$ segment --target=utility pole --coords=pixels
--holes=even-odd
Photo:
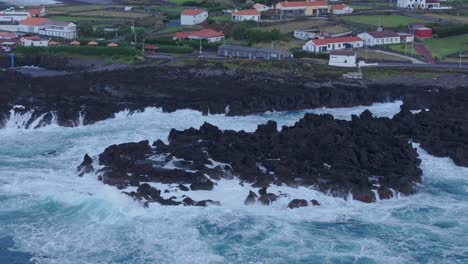
[[[147,39],[143,39],[142,48],[142,55],[144,56],[145,55],[144,52],[145,40]]]
[[[201,57],[202,53],[202,49],[201,38],[199,41],[199,54]]]
[[[462,53],[460,49],[459,58],[459,67],[461,70],[462,66]]]
[[[134,43],[136,46],[137,42],[137,38],[135,26],[135,20],[132,20],[133,23],[132,26],[133,31],[134,35]]]

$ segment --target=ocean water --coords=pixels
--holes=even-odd
[[[144,140],[166,139],[171,128],[182,129],[199,126],[207,121],[224,129],[254,131],[257,125],[272,119],[283,125],[293,125],[305,112],[330,113],[341,119],[349,119],[351,114],[358,114],[368,107],[376,116],[392,116],[399,111],[400,101],[363,107],[335,109],[318,109],[294,112],[276,112],[240,117],[227,117],[223,115],[204,116],[197,111],[183,110],[172,113],[162,113],[160,109],[151,108],[142,113],[120,112],[114,118],[91,125],[66,128],[52,124],[38,129],[24,129],[20,115],[9,121],[7,128],[0,129],[0,263],[136,263],[405,263],[468,263],[468,168],[456,167],[450,159],[430,156],[423,149],[417,148],[422,159],[423,181],[415,195],[386,200],[370,204],[330,197],[308,188],[273,187],[268,190],[276,193],[280,191],[289,195],[270,206],[244,206],[243,202],[249,190],[256,190],[248,186],[241,186],[234,180],[220,180],[212,192],[202,191],[189,193],[190,198],[220,200],[222,205],[203,208],[193,207],[165,207],[155,204],[145,208],[113,187],[107,186],[96,180],[96,175],[76,176],[76,168],[85,153],[96,156],[110,144]],[[322,206],[289,210],[284,207],[293,198],[317,199]]]

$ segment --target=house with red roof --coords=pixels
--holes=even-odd
[[[332,10],[333,14],[337,15],[348,14],[352,13],[355,10],[349,6],[345,4],[337,4],[332,6]]]
[[[26,36],[20,39],[20,42],[22,46],[26,46],[27,47],[32,46],[41,47],[45,47],[49,46],[49,41],[51,40],[47,38],[43,38],[39,36],[35,35],[36,36]]]
[[[339,50],[355,48],[360,48],[364,46],[364,41],[359,37],[356,36],[352,37],[341,37],[337,38],[315,39],[310,40],[303,46],[303,50],[311,52],[325,52],[335,50]]]
[[[234,22],[253,21],[257,22],[260,21],[260,12],[256,9],[247,9],[238,11],[232,13],[232,19]]]
[[[23,21],[19,25],[18,31],[28,33],[32,33],[47,36],[64,38],[68,39],[72,39],[77,37],[77,25],[71,22],[59,21],[52,20],[45,18],[34,17],[30,17]]]
[[[0,12],[0,22],[20,22],[28,18],[33,17],[40,17],[45,16],[46,12],[44,7],[38,7],[40,8],[26,9],[17,9],[11,8],[1,11]]]
[[[282,16],[313,16],[328,15],[330,7],[326,1],[286,1],[284,2],[278,2],[276,5],[276,9],[280,11]]]
[[[217,42],[221,41],[225,39],[225,35],[223,32],[219,32],[211,29],[201,29],[203,30],[188,32],[178,32],[174,34],[173,39],[174,40],[184,39],[193,40],[205,40],[209,42]]]
[[[180,16],[180,24],[183,25],[194,25],[199,24],[205,21],[208,17],[208,13],[206,10],[197,8],[195,9],[187,9],[183,10]]]

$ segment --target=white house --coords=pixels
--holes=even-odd
[[[235,12],[232,13],[232,20],[236,22],[249,21],[253,21],[257,22],[260,21],[260,12],[255,9],[249,9],[245,10],[242,10]]]
[[[205,21],[208,17],[208,13],[206,10],[202,9],[184,9],[180,17],[181,25],[194,25],[199,24]]]
[[[371,46],[392,44],[396,44],[401,43],[401,38],[399,34],[393,31],[375,31],[373,32],[367,32],[359,34],[358,35],[364,42],[367,46]]]
[[[21,9],[17,10],[12,8],[1,11],[0,12],[0,22],[10,22],[8,23],[16,22],[20,22],[30,17],[40,17],[45,16],[46,12],[44,7],[39,7],[41,8],[27,9]]]
[[[206,40],[209,42],[217,42],[221,41],[225,39],[225,35],[224,33],[209,29],[201,29],[203,30],[188,32],[178,32],[174,34],[173,39],[174,40],[182,39],[197,40]]]
[[[439,0],[398,0],[397,3],[397,7],[401,8],[420,9],[436,9],[440,8],[440,4]]]
[[[44,18],[30,17],[19,24],[18,32],[30,33],[48,36],[59,37],[68,39],[72,39],[77,37],[77,29],[76,24],[69,22],[59,21],[55,21]]]
[[[303,50],[311,52],[324,52],[328,51],[355,48],[360,48],[364,46],[363,40],[359,37],[341,37],[339,38],[317,39],[310,40],[303,46]]]
[[[47,21],[44,25],[44,26],[39,32],[40,35],[50,36],[63,38],[68,39],[73,39],[77,37],[77,25],[71,22],[59,21],[47,20]]]
[[[325,1],[285,1],[283,2],[279,2],[276,4],[276,8],[282,15],[291,16],[312,16],[327,15],[329,12],[329,4]]]
[[[332,10],[333,14],[339,15],[344,14],[349,14],[353,12],[354,10],[354,9],[347,5],[343,4],[337,4],[339,5],[334,5],[332,6]]]
[[[320,30],[318,29],[304,29],[302,30],[294,30],[294,37],[298,39],[304,40],[308,40],[318,38],[320,38],[321,34]]]
[[[257,3],[252,6],[252,7],[257,10],[257,11],[261,13],[262,12],[268,11],[268,10],[272,9],[272,8],[262,4],[258,3]]]
[[[356,52],[352,50],[333,50],[335,51],[330,51],[329,64],[330,66],[345,67],[356,67]]]
[[[49,43],[49,39],[40,38],[39,36],[30,36],[28,37],[24,37],[20,39],[20,42],[22,46],[27,46],[27,47],[31,46],[44,47],[50,46],[47,44]]]

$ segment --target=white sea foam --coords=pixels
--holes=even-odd
[[[198,207],[164,207],[154,203],[145,209],[115,188],[102,184],[91,173],[81,178],[76,176],[76,168],[85,153],[95,156],[111,144],[148,139],[166,139],[171,128],[182,129],[199,126],[206,121],[225,129],[253,131],[257,125],[271,119],[277,120],[280,125],[291,125],[305,113],[271,113],[241,117],[227,117],[223,115],[204,116],[199,112],[187,110],[168,113],[152,108],[140,113],[121,112],[114,118],[91,125],[72,128],[49,126],[33,130],[11,128],[0,130],[0,236],[12,236],[16,249],[33,253],[39,263],[302,263],[365,262],[372,263],[462,263],[468,255],[466,243],[468,239],[468,169],[455,166],[449,158],[434,158],[418,148],[423,162],[424,178],[415,195],[371,204],[331,197],[311,189],[273,186],[267,190],[274,193],[282,192],[290,195],[267,207],[258,205],[243,206],[248,190],[259,191],[248,185],[240,186],[237,180],[220,180],[212,192],[205,191],[169,193],[164,196],[186,194],[195,200],[209,199],[222,201],[222,206]],[[293,198],[317,199],[321,207],[308,207],[291,210],[284,207]],[[375,115],[390,116],[398,112],[400,102],[370,106]],[[322,109],[309,112],[330,112],[341,118],[350,118],[350,114],[363,112],[364,106],[348,109]],[[57,151],[53,156],[42,154]]]

